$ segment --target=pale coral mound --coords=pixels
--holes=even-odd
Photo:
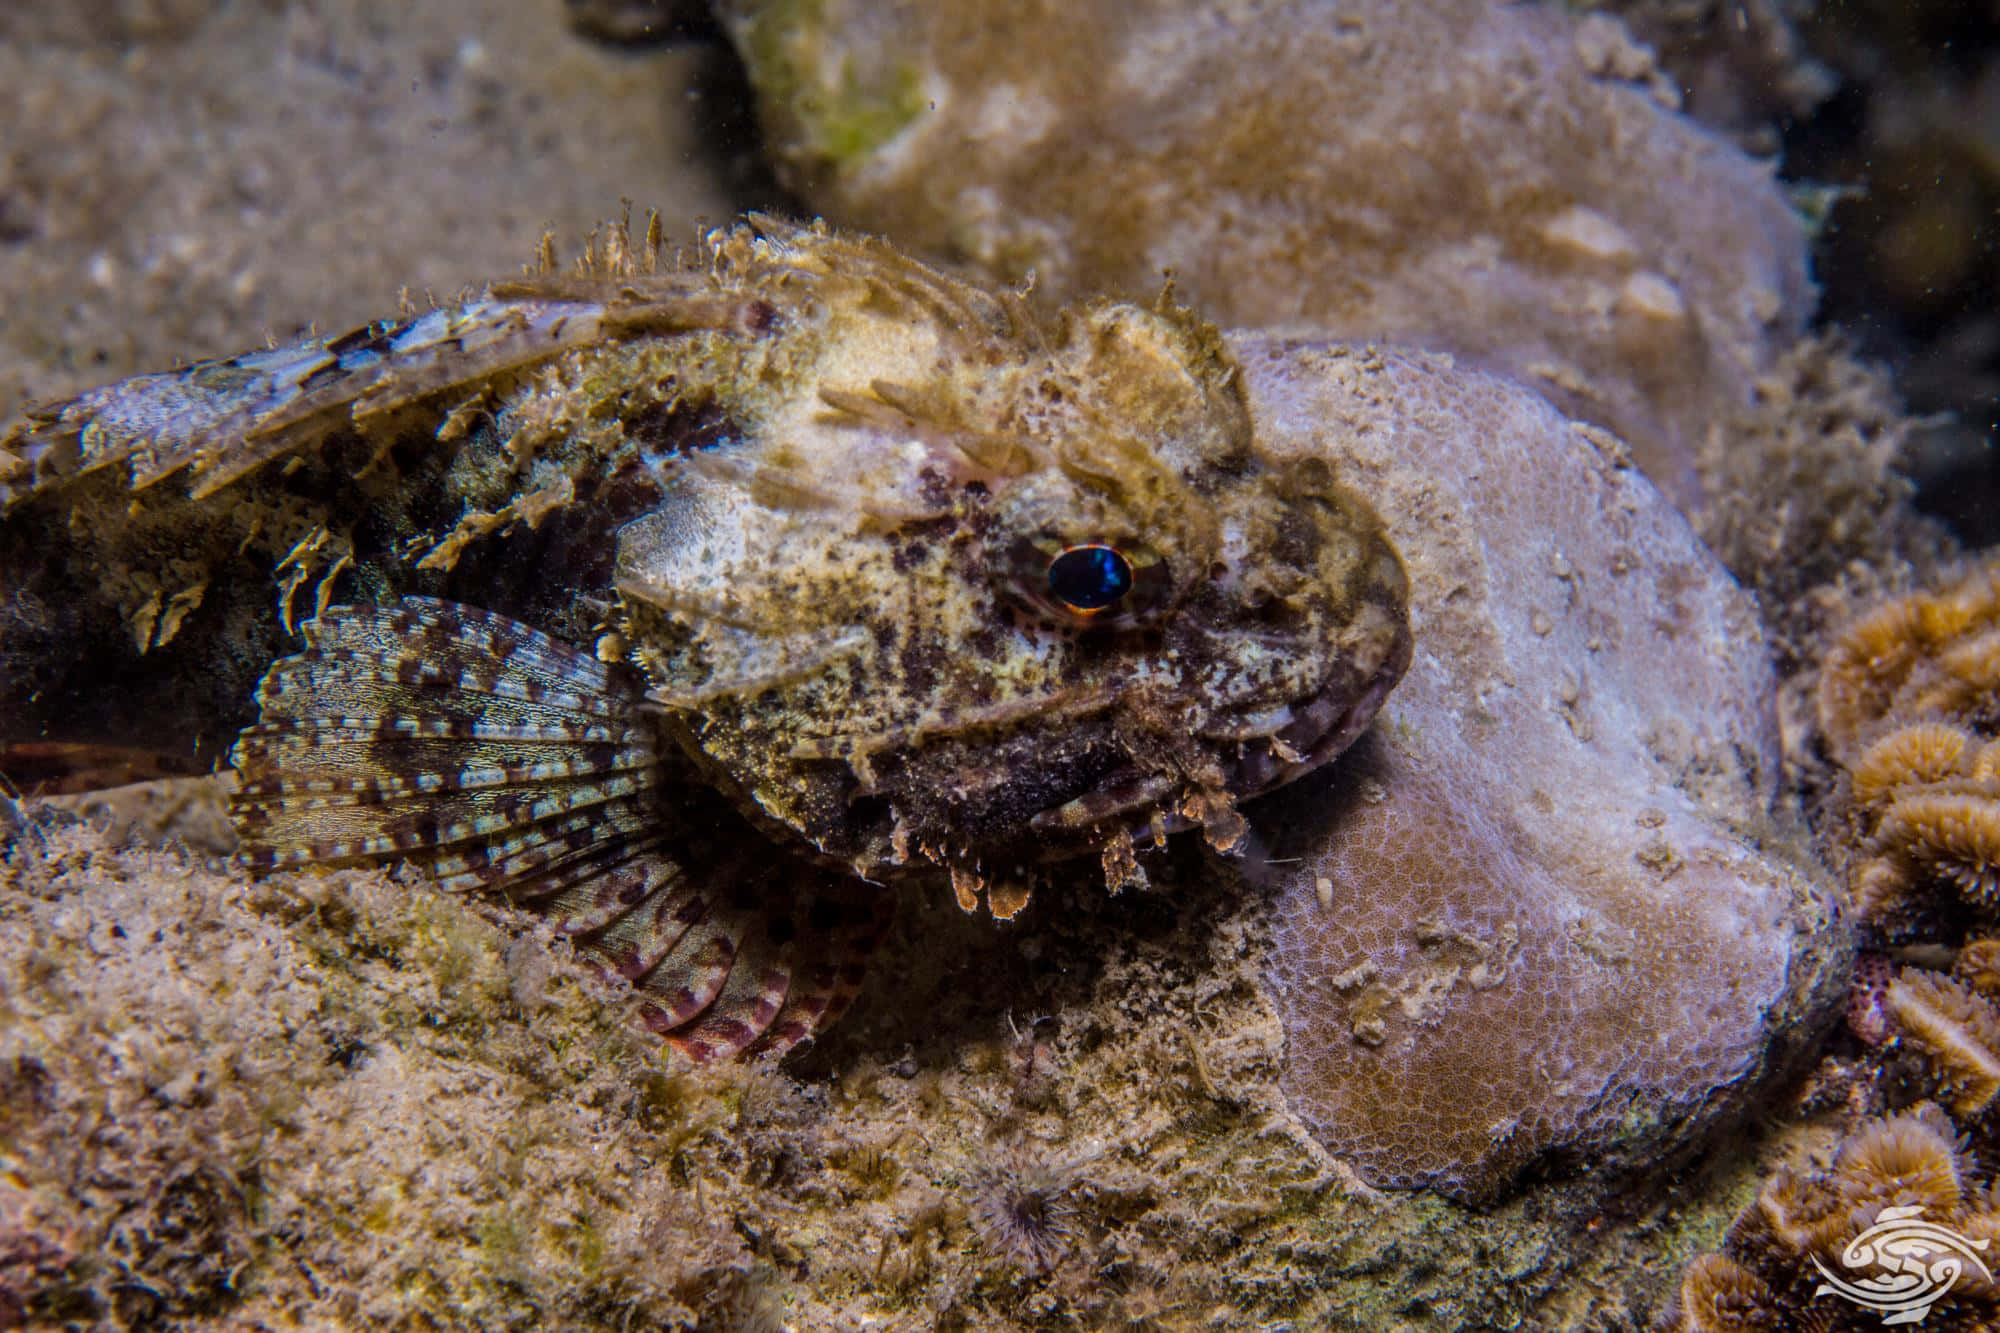
[[[1054,301],[1101,291],[1147,295],[1170,270],[1182,292],[1222,324],[1304,328],[1447,349],[1531,383],[1569,412],[1621,431],[1657,482],[1684,505],[1697,496],[1695,457],[1713,425],[1748,406],[1757,374],[1800,332],[1811,305],[1804,227],[1768,168],[1677,113],[1672,83],[1615,19],[1479,0],[1244,0],[1224,6],[1180,0],[1051,6],[996,0],[922,6],[873,0],[731,0],[720,8],[750,70],[779,165],[815,210],[1034,287]]]
[[[1416,657],[1368,742],[1313,789],[1279,801],[1267,819],[1285,878],[1270,987],[1287,1025],[1286,1090],[1320,1139],[1375,1183],[1490,1196],[1535,1162],[1593,1157],[1648,1163],[1742,1107],[1803,1043],[1844,983],[1845,953],[1829,899],[1772,812],[1779,762],[1771,667],[1750,601],[1606,432],[1567,421],[1521,388],[1433,357],[1244,336],[1237,340],[1261,437],[1272,447],[1324,451],[1376,500],[1410,572]]]

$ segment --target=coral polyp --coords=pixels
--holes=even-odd
[[[1994,1282],[1993,1248],[2000,1235],[2000,1203],[1956,1125],[1938,1106],[1924,1102],[1898,1114],[1865,1122],[1841,1139],[1830,1163],[1822,1167],[1783,1167],[1765,1182],[1753,1203],[1736,1218],[1720,1249],[1691,1262],[1661,1328],[1687,1333],[1733,1333],[1737,1330],[1854,1329],[1881,1327],[1883,1315],[1904,1314],[1900,1322],[1954,1330],[1985,1329],[2000,1310],[2000,1286]]]
[[[2000,912],[2000,662],[2000,575],[1982,568],[1946,588],[1893,598],[1856,619],[1835,639],[1822,668],[1818,690],[1818,718],[1833,755],[1845,770],[1845,817],[1861,850],[1849,870],[1850,893],[1865,922],[1894,937],[1909,938],[1938,931],[1937,912],[1953,901],[1990,924]]]

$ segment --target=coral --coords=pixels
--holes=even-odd
[[[1047,8],[1004,0],[921,6],[866,0],[731,0],[718,8],[747,65],[782,172],[815,210],[1033,287],[1055,301],[1093,290],[1146,295],[1169,269],[1179,289],[1221,322],[1241,327],[1301,327],[1443,348],[1531,383],[1570,413],[1617,429],[1659,484],[1684,503],[1697,495],[1695,455],[1712,423],[1747,406],[1756,377],[1800,330],[1811,303],[1803,226],[1765,168],[1676,114],[1651,55],[1608,15],[1576,20],[1551,6],[1486,4],[1485,0],[1370,0],[1330,10],[1310,0],[1255,0],[1228,9],[1176,0]]]
[[[1255,984],[1263,927],[1258,906],[1187,860],[1166,892],[1109,900],[1089,882],[1064,885],[1032,933],[1003,934],[939,901],[914,909],[884,946],[885,973],[841,1030],[794,1072],[730,1065],[676,1074],[549,932],[373,871],[249,880],[176,852],[114,851],[89,827],[32,825],[16,834],[0,883],[0,1293],[37,1323],[382,1328],[901,1328],[1011,1329],[1237,1327],[1279,1322],[1351,1333],[1388,1327],[1613,1327],[1641,1317],[1699,1233],[1742,1182],[1727,1174],[1692,1193],[1620,1203],[1603,1179],[1584,1178],[1486,1212],[1375,1196],[1330,1160],[1287,1112],[1279,1085],[1283,1034]],[[1018,1195],[1052,1247],[1008,1253],[987,1215]],[[1042,1019],[1011,1029],[992,1004],[999,993]],[[1636,1225],[1586,1229],[1612,1207]]]
[[[1756,1333],[1760,1331],[1779,1333],[1780,1325],[1775,1312],[1771,1309],[1774,1299],[1769,1287],[1752,1271],[1723,1255],[1710,1253],[1689,1265],[1679,1294],[1678,1319],[1669,1326],[1677,1333]]]
[[[1737,1222],[1735,1228],[1763,1248],[1773,1244],[1800,1253],[1828,1248],[1846,1224],[1843,1201],[1838,1191],[1822,1188],[1812,1175],[1781,1166],[1761,1187],[1751,1208]]]
[[[2000,939],[1970,940],[1949,962],[1950,975],[1927,966],[1905,966],[1892,975],[1882,954],[1864,955],[1855,994],[1875,997],[1868,1024],[1855,1026],[1868,1047],[1851,1075],[1853,1090],[1872,1089],[1846,1108],[1902,1104],[1904,1109],[1874,1120],[1850,1116],[1824,1169],[1793,1163],[1775,1169],[1729,1231],[1722,1249],[1688,1265],[1667,1327],[1688,1329],[1789,1328],[1813,1318],[1824,1328],[1867,1327],[1855,1309],[1812,1305],[1832,1288],[1814,1289],[1815,1263],[1864,1267],[1872,1250],[1855,1254],[1864,1230],[1900,1215],[1956,1232],[1971,1253],[1988,1250],[1981,1262],[2000,1259],[1990,1245],[2000,1238],[2000,1204],[1993,1181],[1978,1174],[2000,1151],[2000,1118],[1991,1111],[2000,1090],[2000,1009],[1990,996]],[[1926,1327],[1987,1329],[2000,1314],[2000,1286],[1970,1264],[1924,1323]],[[1943,967],[1947,959],[1931,949],[1925,961]]]
[[[1949,972],[1934,969],[1945,962],[1933,954],[1926,959],[1935,966],[1905,966],[1881,988],[1881,1009],[1894,1050],[1878,1050],[1876,1059],[1896,1061],[1901,1082],[1920,1087],[1925,1095],[1941,1100],[1962,1124],[1979,1125],[2000,1093],[2000,1005],[1996,1005],[1993,966],[2000,953],[2000,938],[1971,939],[1949,959]]]
[[[1914,593],[1887,601],[1853,620],[1840,631],[1825,656],[1819,683],[1819,721],[1837,758],[1850,762],[1886,719],[1920,721],[1958,705],[1978,702],[1976,681],[1993,679],[1995,652],[1987,636],[2000,628],[2000,571],[1977,570],[1941,591]]]
[[[1778,1171],[1731,1235],[1725,1253],[1750,1264],[1777,1294],[1749,1301],[1754,1317],[1787,1321],[1805,1317],[1807,1297],[1792,1273],[1806,1254],[1841,1255],[1889,1208],[1921,1208],[1921,1220],[1949,1227],[1971,1244],[2000,1238],[1992,1184],[1971,1179],[1974,1163],[1993,1161],[2000,1148],[2000,1121],[1991,1112],[2000,1088],[2000,942],[1988,933],[2000,922],[2000,643],[2000,575],[1989,565],[1936,590],[1892,596],[1853,618],[1828,640],[1816,685],[1817,723],[1836,778],[1821,801],[1822,830],[1848,861],[1849,900],[1877,947],[1862,956],[1850,997],[1849,1029],[1866,1047],[1847,1075],[1858,1102],[1894,1105],[1917,1095],[1940,1099],[1951,1117],[1932,1104],[1848,1131],[1829,1172]],[[1973,1264],[1925,1326],[1988,1328],[2000,1313],[2000,1289]],[[1704,1261],[1685,1273],[1679,1312],[1689,1321],[1711,1307],[1718,1266]],[[1887,950],[1911,963],[1891,975]]]
[[[1957,1152],[1956,1128],[1932,1106],[1925,1106],[1871,1125],[1841,1143],[1829,1183],[1835,1197],[1851,1211],[1862,1207],[1918,1205],[1941,1213],[1956,1207],[1965,1195],[1965,1166]]]
[[[1779,762],[1771,677],[1752,606],[1666,502],[1596,430],[1571,424],[1515,385],[1428,357],[1239,335],[1237,345],[1264,438],[1333,451],[1345,473],[1368,477],[1410,573],[1412,606],[1422,608],[1416,660],[1368,739],[1325,779],[1259,809],[1280,884],[1269,988],[1288,1029],[1286,1089],[1319,1138],[1372,1182],[1491,1196],[1539,1160],[1651,1163],[1741,1106],[1812,1039],[1846,986],[1843,935],[1813,869],[1773,808]]]
[[[1812,5],[1793,0],[1570,0],[1568,8],[1614,13],[1655,52],[1670,76],[1684,110],[1705,125],[1727,128],[1749,151],[1770,154],[1778,148],[1777,120],[1806,117],[1832,93],[1838,81],[1830,71],[1812,57],[1793,20]]]
[[[1968,941],[1960,950],[1953,966],[1953,976],[1981,995],[1991,998],[2000,997],[2000,939],[1985,938]]]
[[[1974,1161],[1949,1118],[1934,1105],[1922,1104],[1900,1114],[1859,1124],[1842,1137],[1830,1163],[1821,1168],[1780,1169],[1764,1184],[1755,1202],[1739,1216],[1719,1252],[1704,1255],[1684,1269],[1677,1298],[1658,1326],[1662,1330],[1721,1333],[1725,1330],[1859,1329],[1881,1327],[1879,1314],[1845,1302],[1824,1282],[1827,1272],[1859,1282],[1871,1274],[1872,1252],[1857,1254],[1851,1245],[1870,1226],[1904,1217],[1956,1233],[1958,1253],[1982,1262],[2000,1225],[1990,1185],[1973,1177]],[[1986,1330],[2000,1314],[2000,1290],[1968,1263],[1963,1273],[1947,1283],[1937,1271],[1922,1273],[1914,1288],[1932,1294],[1935,1303],[1921,1319],[1922,1328]],[[1942,1257],[1942,1245],[1932,1243],[1930,1255]]]
[[[2000,1015],[1991,1002],[1956,981],[1915,972],[1898,977],[1887,989],[1886,1006],[1908,1042],[1924,1054],[1939,1072],[1938,1079],[1955,1116],[1975,1116],[1983,1112],[2000,1092]]]
[[[1981,789],[1966,792],[1932,791],[1906,793],[1887,806],[1876,829],[1876,838],[1895,855],[1914,863],[1918,872],[1927,872],[1953,884],[1968,901],[1989,913],[2000,906],[2000,805],[1994,804],[1995,791],[1981,783]]]
[[[1852,833],[1849,892],[1864,921],[1886,936],[1903,940],[1953,930],[1944,918],[1956,910],[1988,925],[2000,922],[2000,667],[2000,573],[1984,567],[1937,591],[1905,594],[1867,610],[1839,632],[1826,652],[1817,687],[1817,718],[1830,753],[1845,774],[1831,815]]]
[[[1944,723],[1916,723],[1884,735],[1858,757],[1850,774],[1854,797],[1864,808],[1889,805],[1903,788],[1933,784],[1958,775],[1978,740],[1963,729]]]

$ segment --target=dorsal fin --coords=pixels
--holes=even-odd
[[[646,334],[692,330],[729,319],[698,273],[675,272],[635,282],[607,277],[517,281],[477,299],[322,337],[116,382],[64,401],[33,409],[0,439],[0,512],[65,478],[115,466],[124,467],[132,490],[144,490],[178,478],[192,498],[203,499],[251,472],[345,430],[361,431],[406,409],[429,404],[442,424],[454,406],[497,379],[533,368],[571,349]]]

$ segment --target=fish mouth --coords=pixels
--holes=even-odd
[[[1134,839],[1157,838],[1231,818],[1230,807],[1291,783],[1336,758],[1361,736],[1407,668],[1413,649],[1407,626],[1370,671],[1350,662],[1330,673],[1318,691],[1301,702],[1237,716],[1202,733],[1202,740],[1220,752],[1221,787],[1198,798],[1183,780],[1126,766],[1108,775],[1084,793],[1034,816],[1029,825],[1040,834],[1120,831]]]
[[[1371,723],[1385,698],[1400,679],[1410,654],[1406,638],[1384,665],[1359,683],[1339,672],[1308,701],[1291,707],[1288,722],[1243,742],[1236,757],[1224,762],[1227,791],[1238,800],[1247,800],[1289,784],[1336,758],[1354,743]]]

